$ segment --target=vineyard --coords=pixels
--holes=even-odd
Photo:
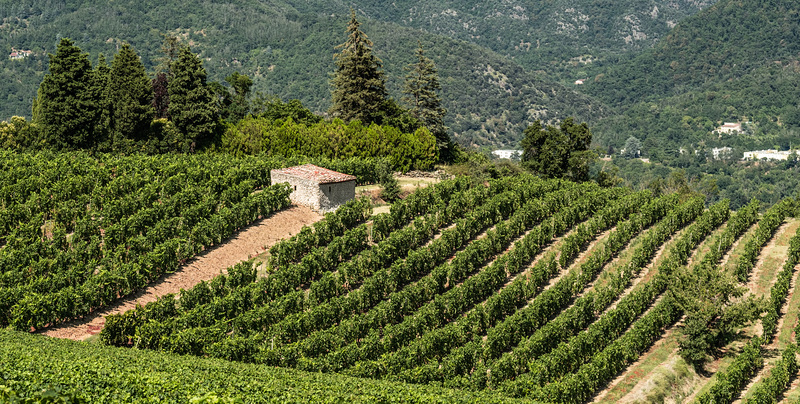
[[[210,281],[106,319],[100,338],[105,347],[53,340],[8,330],[0,333],[0,355],[8,365],[0,373],[0,398],[44,390],[74,398],[103,396],[105,402],[126,402],[154,395],[168,401],[244,398],[242,402],[373,401],[475,402],[524,401],[571,403],[634,402],[766,403],[799,401],[796,339],[800,294],[795,293],[800,255],[800,225],[791,199],[767,208],[754,202],[732,213],[726,200],[706,208],[704,197],[673,194],[662,195],[522,175],[480,182],[464,177],[420,189],[376,216],[366,201],[356,200],[269,249],[267,276],[259,276],[255,261],[242,262]],[[10,154],[0,173],[1,236],[0,322],[26,332],[74,319],[136,291],[252,221],[288,206],[286,187],[269,185],[269,170],[286,162],[252,158],[208,157],[110,157],[96,165],[80,154],[52,159]],[[726,330],[729,339],[700,372],[686,363],[686,352],[704,339],[690,339],[695,323],[714,328],[747,307],[755,313],[754,320]],[[722,302],[732,309],[714,318],[705,299]],[[732,283],[723,296],[705,296],[703,292],[726,280]],[[54,365],[40,370],[42,357]]]

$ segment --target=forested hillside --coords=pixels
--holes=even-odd
[[[2,47],[10,52],[12,48],[33,50],[33,56],[20,60],[1,59],[0,68],[0,98],[5,100],[0,109],[0,115],[6,119],[13,115],[30,116],[30,105],[47,66],[47,53],[53,53],[60,37],[70,37],[95,61],[99,53],[114,54],[123,41],[131,43],[150,72],[158,64],[163,35],[173,35],[199,53],[211,79],[220,81],[235,70],[254,78],[254,90],[277,95],[285,99],[298,99],[317,112],[325,112],[330,104],[329,74],[334,70],[333,57],[334,47],[343,41],[348,10],[345,6],[326,15],[304,3],[295,7],[288,3],[239,2],[235,5],[193,2],[124,1],[112,3],[90,1],[69,3],[6,2],[0,6],[0,15],[4,15]],[[364,29],[375,43],[375,53],[384,60],[389,92],[398,100],[404,74],[403,67],[412,61],[415,48],[419,39],[440,70],[444,106],[449,111],[446,121],[456,140],[465,145],[509,145],[515,143],[526,126],[537,118],[550,122],[572,115],[583,121],[593,122],[608,113],[603,106],[538,74],[527,71],[511,60],[477,45],[404,27],[394,22],[378,22],[365,19]]]
[[[631,134],[644,141],[643,154],[660,160],[676,158],[679,148],[718,147],[727,146],[745,149],[776,147],[785,150],[790,147],[800,125],[800,110],[796,101],[800,93],[798,59],[800,48],[800,4],[794,1],[780,0],[767,2],[750,0],[738,1],[723,0],[698,14],[683,21],[653,49],[621,63],[596,69],[584,88],[590,94],[621,110],[622,114],[600,124],[596,131],[599,142],[619,148]],[[752,122],[748,136],[720,139],[710,134],[723,122]]]
[[[389,7],[384,2],[369,0],[358,2],[357,7],[368,17],[384,21],[388,21],[479,44],[511,58],[528,69],[540,69],[559,76],[579,73],[584,63],[650,47],[670,31],[677,22],[714,3],[717,0],[679,0],[675,1],[653,0],[627,0],[608,2],[556,0],[547,1],[517,0],[500,2],[460,1],[444,1],[418,2],[405,0],[393,1]],[[350,6],[348,2],[334,1],[328,6],[332,12]]]

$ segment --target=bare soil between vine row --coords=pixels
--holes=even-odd
[[[312,224],[324,218],[320,214],[307,207],[294,205],[269,217],[260,219],[234,235],[226,241],[203,252],[188,262],[174,273],[166,275],[140,292],[102,310],[93,313],[81,319],[56,327],[43,330],[42,334],[52,337],[76,340],[84,340],[99,333],[105,324],[105,319],[108,315],[121,313],[156,300],[159,297],[171,293],[179,293],[181,289],[188,289],[203,281],[208,281],[235,264],[263,253],[279,241],[298,233],[303,226]]]

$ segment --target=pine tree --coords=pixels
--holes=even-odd
[[[403,91],[406,95],[403,99],[409,107],[411,115],[417,119],[435,135],[441,158],[447,161],[454,145],[447,133],[447,129],[444,124],[444,117],[447,111],[441,105],[441,100],[437,92],[441,90],[437,69],[435,63],[425,55],[421,42],[418,42],[415,62],[405,67],[407,72]]]
[[[360,120],[366,124],[376,121],[387,100],[387,91],[385,87],[385,79],[381,60],[372,54],[372,48],[373,44],[364,32],[360,30],[360,24],[356,18],[355,11],[351,9],[351,19],[346,30],[347,36],[346,42],[336,47],[342,51],[334,56],[337,68],[332,81],[332,106],[330,110],[331,115],[342,119],[346,122],[353,120]]]
[[[177,145],[178,151],[193,151],[198,147],[211,141],[216,127],[216,110],[214,100],[206,82],[206,72],[200,60],[189,48],[185,46],[171,67],[172,76],[168,84],[169,106],[168,112],[174,125],[183,138],[178,140],[181,144]]]
[[[92,87],[93,72],[87,54],[83,53],[71,40],[65,38],[60,41],[55,55],[49,55],[49,71],[44,77],[39,89],[34,110],[35,120],[41,128],[44,142],[49,146],[59,149],[84,149],[92,147],[95,142],[93,134],[98,113],[97,102]]]
[[[111,98],[111,116],[113,147],[114,151],[130,151],[134,143],[142,143],[148,140],[150,125],[154,117],[154,110],[152,105],[153,93],[151,84],[141,60],[129,44],[125,43],[112,61],[111,74],[109,84],[109,91]]]

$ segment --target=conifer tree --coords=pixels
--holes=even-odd
[[[198,147],[212,140],[216,125],[216,110],[214,100],[206,82],[207,75],[200,59],[185,46],[171,67],[171,77],[168,84],[169,105],[168,109],[169,115],[177,130],[183,137],[179,140],[178,151],[193,151]]]
[[[441,100],[437,92],[441,90],[437,69],[435,63],[425,55],[421,42],[418,42],[418,46],[415,56],[417,61],[405,67],[407,73],[404,86],[404,100],[410,108],[410,113],[434,134],[437,140],[437,145],[443,160],[449,160],[449,155],[454,145],[448,135],[444,122],[446,111],[441,105]]]
[[[109,92],[110,88],[109,84],[111,75],[111,68],[107,63],[104,55],[100,54],[98,58],[98,62],[93,73],[92,82],[92,95],[97,101],[98,114],[94,131],[95,147],[97,150],[106,152],[112,150],[110,137],[111,125],[111,96]]]
[[[111,103],[111,128],[113,143],[113,150],[118,151],[130,151],[135,142],[145,142],[148,138],[150,125],[154,117],[154,110],[152,104],[153,94],[151,84],[141,60],[129,44],[124,43],[113,59],[109,84],[109,91]]]
[[[44,142],[49,146],[59,149],[85,149],[93,146],[95,140],[93,136],[97,117],[97,102],[91,89],[93,73],[87,54],[83,53],[70,39],[63,38],[57,47],[56,54],[49,55],[49,72],[45,75],[38,91],[34,112],[36,122],[40,125]]]
[[[366,124],[376,121],[387,99],[387,91],[385,87],[385,77],[382,68],[382,61],[371,52],[373,44],[364,32],[360,30],[360,24],[356,18],[355,11],[351,9],[351,19],[346,30],[347,36],[347,41],[335,48],[342,49],[340,53],[334,55],[337,67],[332,80],[332,105],[330,111],[332,116],[340,118],[346,122],[357,119]]]

